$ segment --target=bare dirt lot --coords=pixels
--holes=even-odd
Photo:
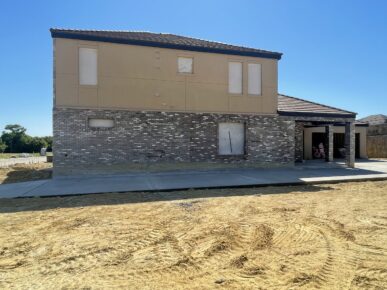
[[[33,164],[19,164],[8,167],[4,167],[0,168],[0,184],[5,183],[11,183],[29,181],[51,178],[52,174],[52,163],[37,163]]]
[[[332,185],[184,191],[184,192],[108,194],[66,197],[0,200],[0,289],[53,288],[77,289],[81,288],[102,289],[116,288],[145,289],[210,289],[214,288],[241,289],[387,289],[387,182],[348,183]]]

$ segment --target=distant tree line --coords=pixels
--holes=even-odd
[[[47,152],[52,150],[52,136],[38,137],[33,137],[26,134],[26,128],[23,127],[17,124],[11,124],[5,126],[4,130],[0,138],[0,153],[29,153],[40,152],[41,148],[47,148]]]

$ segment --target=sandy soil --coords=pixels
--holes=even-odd
[[[0,184],[5,183],[10,183],[28,181],[51,178],[52,174],[52,163],[37,163],[35,164],[18,164],[10,167],[0,168]]]
[[[97,289],[121,288],[132,289],[210,289],[214,288],[241,289],[387,289],[387,182],[348,183],[332,185],[189,191],[168,193],[146,193],[108,194],[58,198],[43,198],[0,200],[0,289],[26,288]]]

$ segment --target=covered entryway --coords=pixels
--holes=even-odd
[[[295,162],[301,162],[304,160],[313,159],[313,151],[315,151],[315,156],[328,161],[333,161],[334,155],[334,133],[344,133],[344,148],[346,149],[341,151],[345,157],[345,162],[348,167],[354,167],[355,161],[355,121],[356,113],[351,112],[294,97],[283,95],[278,95],[278,110],[279,114],[295,121]],[[311,133],[320,133],[313,137]],[[336,130],[340,127],[340,131]],[[360,144],[363,142],[360,139]]]
[[[326,133],[316,132],[312,132],[312,140],[311,144],[312,148],[312,159],[325,159],[325,157],[328,153],[326,146],[324,145],[326,141],[327,137]],[[333,159],[345,159],[345,133],[334,133],[333,138]],[[355,133],[355,158],[361,158],[360,151],[360,133]],[[323,148],[323,152],[321,152],[321,147]],[[308,159],[310,158],[305,158]]]
[[[336,159],[340,159],[345,158],[345,134],[343,133],[334,133],[334,141],[333,148],[334,152],[333,152],[335,160]],[[361,146],[360,142],[360,133],[355,133],[355,158],[361,158],[360,151]]]
[[[327,143],[328,137],[326,131],[327,130],[325,124],[324,126],[308,123],[310,124],[304,124],[303,129],[303,160],[327,159],[326,156],[329,152],[328,151],[329,147]],[[332,159],[346,159],[346,151],[345,124],[336,124],[332,126],[333,133],[332,140],[333,140],[332,145],[333,153]],[[362,125],[355,125],[354,143],[354,158],[367,158],[366,137],[367,139],[367,128]],[[324,154],[319,153],[322,146]]]
[[[355,127],[353,122],[340,123],[336,122],[313,121],[307,122],[296,121],[296,130],[295,143],[296,147],[295,151],[296,161],[311,160],[316,160],[318,159],[328,161],[330,162],[334,160],[336,151],[336,156],[340,155],[340,158],[345,159],[347,164],[351,167],[351,164],[354,164],[355,156]],[[338,133],[342,135],[336,135],[336,147],[334,140],[335,133]],[[358,137],[358,143],[360,142],[360,138]]]

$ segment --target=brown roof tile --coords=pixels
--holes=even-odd
[[[219,42],[211,41],[165,33],[138,32],[134,31],[119,31],[97,30],[86,30],[62,29],[52,28],[50,31],[53,38],[65,38],[116,43],[128,44],[177,49],[206,52],[226,54],[250,56],[267,58],[280,59],[283,53],[274,52],[265,50],[227,44]]]
[[[278,112],[284,114],[295,114],[293,113],[302,114],[308,114],[329,115],[342,115],[346,117],[354,117],[356,113],[340,109],[333,107],[302,99],[281,94],[278,94]]]

